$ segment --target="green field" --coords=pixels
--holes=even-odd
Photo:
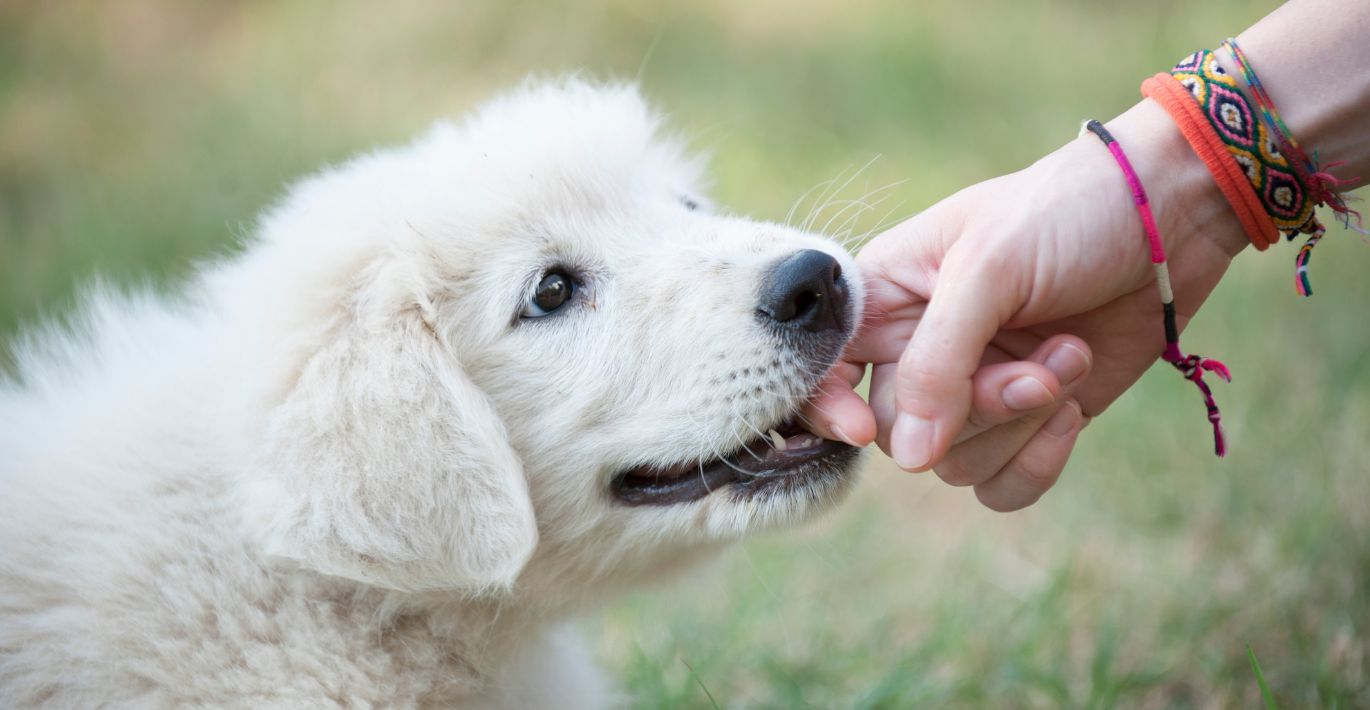
[[[842,194],[848,200],[885,186],[885,203],[861,217],[858,232],[915,212],[963,186],[1020,167],[1074,136],[1081,118],[1107,118],[1135,102],[1139,80],[1199,46],[1212,46],[1276,6],[1273,2],[992,1],[951,3],[851,0],[812,4],[711,0],[666,8],[622,0],[560,5],[515,1],[363,4],[131,1],[101,4],[0,2],[0,339],[70,304],[78,286],[98,275],[118,283],[174,284],[193,264],[249,232],[254,216],[296,176],[370,146],[398,141],[531,73],[636,78],[694,146],[713,155],[716,199],[741,212],[779,220],[808,188],[875,160]],[[639,592],[584,623],[604,658],[640,707],[1260,707],[1263,702],[1247,649],[1254,651],[1276,700],[1285,707],[1370,707],[1370,343],[1363,320],[1370,303],[1370,245],[1337,231],[1314,254],[1314,299],[1292,293],[1293,246],[1243,255],[1186,335],[1186,346],[1229,363],[1235,384],[1217,385],[1233,452],[1215,460],[1196,393],[1168,372],[1149,375],[1085,432],[1058,488],[1028,511],[999,516],[930,475],[910,476],[874,456],[854,501],[808,529],[748,542],[682,583]]]

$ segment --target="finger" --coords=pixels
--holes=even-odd
[[[843,355],[846,359],[870,363],[897,362],[905,349],[926,308],[926,303],[917,295],[907,294],[906,298],[911,300],[897,308],[888,310],[868,312],[856,336]]]
[[[1072,392],[1087,376],[1092,368],[1092,352],[1087,344],[1078,337],[1061,334],[1042,341],[1024,361],[996,363],[981,366],[972,379],[972,407],[967,424],[957,439],[958,444],[1000,424],[1022,417],[1026,413],[1056,404],[1061,397]],[[1047,400],[1042,388],[1054,395]],[[987,354],[984,362],[994,362]]]
[[[875,440],[876,430],[875,416],[869,405],[855,391],[854,386],[859,383],[864,374],[864,367],[850,363],[838,363],[819,385],[818,394],[801,410],[801,415],[807,423],[810,431],[826,439],[841,441],[856,447],[863,447]]]
[[[851,388],[855,388],[865,376],[866,369],[866,365],[860,361],[855,362],[844,359],[838,361],[829,371],[828,376],[834,376],[839,378]]]
[[[988,420],[997,412],[1001,416],[1011,416],[1011,421],[997,422],[985,432],[960,441],[936,467],[937,475],[950,484],[962,486],[982,483],[997,474],[1037,433],[1040,428],[1059,407],[1059,400],[1043,408],[1030,412],[1004,413],[1008,408],[1000,402],[995,389],[981,385],[988,367],[976,375],[976,403],[970,419]],[[1092,365],[1092,356],[1087,345],[1081,339],[1067,335],[1057,335],[1043,342],[1029,357],[1032,361],[1041,362],[1061,384],[1062,397],[1067,396],[1086,380]],[[997,366],[1003,369],[1013,363]]]
[[[1065,406],[1064,402],[1059,402],[992,428],[953,447],[947,455],[933,467],[935,472],[944,482],[954,486],[969,486],[978,485],[992,479],[1016,456],[1026,447],[1053,415]]]
[[[1035,502],[1055,484],[1068,459],[1082,427],[1086,422],[1077,403],[1070,399],[1059,409],[1008,464],[995,476],[975,487],[976,496],[986,507],[999,512],[1007,512],[1021,509]]]
[[[1021,419],[1032,412],[1045,409],[1058,402],[1063,393],[1063,389],[1056,375],[1041,363],[1028,361],[1014,361],[981,367],[972,377],[972,406],[965,425],[955,440],[959,443],[1000,425]]]
[[[898,364],[894,362],[872,365],[868,399],[877,423],[876,443],[886,454],[890,455],[889,443],[891,431],[897,415],[895,391],[896,391]],[[1013,363],[1015,358],[992,343],[982,357],[982,370],[1000,365]]]
[[[936,291],[900,360],[896,385],[897,414],[890,438],[891,455],[901,468],[911,471],[925,470],[946,453],[969,415],[972,403],[972,376],[978,368],[986,346],[999,328],[1011,316],[1010,290],[991,282],[979,272],[957,272],[948,269],[941,274]]]
[[[876,444],[888,457],[889,453],[889,437],[895,414],[895,381],[897,373],[897,363],[887,363],[872,366],[868,397],[868,401],[877,422]]]

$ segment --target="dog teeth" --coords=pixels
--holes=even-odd
[[[783,452],[789,450],[798,450],[817,446],[822,443],[822,439],[811,435],[797,435],[789,439],[785,438],[774,429],[769,429],[766,435],[774,450]]]
[[[769,430],[768,434],[775,450],[780,451],[785,451],[787,447],[786,439],[773,428]]]

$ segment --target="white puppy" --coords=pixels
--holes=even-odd
[[[603,707],[613,696],[563,624],[569,616],[628,585],[660,576],[752,531],[797,523],[834,504],[851,486],[856,450],[806,434],[793,416],[853,333],[863,295],[851,261],[833,242],[776,225],[711,213],[701,202],[697,165],[657,134],[656,120],[631,87],[598,88],[572,81],[524,88],[487,104],[461,125],[441,124],[409,146],[374,153],[304,180],[269,214],[240,253],[203,268],[179,300],[94,294],[69,331],[52,328],[17,347],[18,381],[0,384],[0,706],[217,705],[248,707]]]

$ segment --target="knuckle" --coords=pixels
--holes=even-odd
[[[971,287],[986,287],[1001,284],[1006,277],[1014,275],[1020,257],[1014,250],[1004,249],[977,248],[958,251],[950,255],[947,260],[950,266],[964,283]]]
[[[979,480],[975,470],[953,454],[949,456],[934,467],[935,473],[947,484],[958,487],[963,487],[976,484]]]
[[[969,436],[987,430],[995,424],[987,418],[983,413],[974,407],[967,416],[966,425],[963,431],[963,436]]]
[[[929,363],[916,359],[909,359],[906,351],[906,358],[900,365],[897,378],[899,394],[906,401],[915,398],[935,398],[943,395],[948,389],[949,378],[943,373],[929,367]]]
[[[1039,492],[1044,492],[1053,486],[1058,479],[1065,463],[1047,462],[1021,458],[1008,464],[1005,472],[1015,477],[1021,481],[1028,487]]]
[[[903,352],[897,369],[897,381],[905,388],[915,388],[923,389],[937,386],[943,382],[943,373],[936,367],[931,359],[924,357],[923,353],[917,352],[916,348],[910,347]]]

